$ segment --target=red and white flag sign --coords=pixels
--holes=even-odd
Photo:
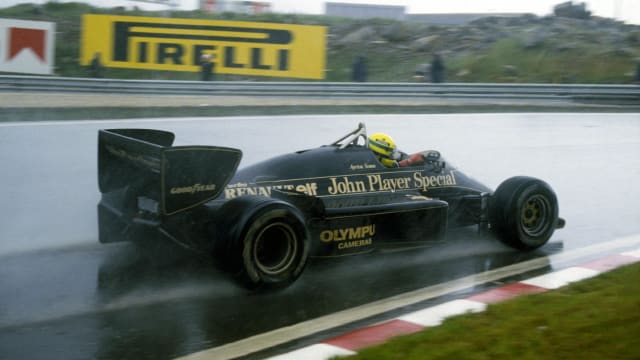
[[[0,18],[0,72],[4,72],[38,74],[52,74],[54,66],[55,36],[55,23],[50,22],[30,21]]]

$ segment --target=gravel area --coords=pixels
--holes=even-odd
[[[0,95],[0,122],[59,120],[73,120],[164,117],[221,116],[268,116],[314,114],[344,114],[367,113],[387,114],[398,113],[451,113],[524,112],[640,112],[640,105],[621,105],[597,103],[580,103],[563,100],[554,101],[534,99],[486,99],[439,97],[419,98],[368,98],[294,97],[194,95],[151,95],[83,93],[19,92],[5,92]]]
[[[445,101],[429,99],[420,100],[410,99],[347,99],[313,98],[308,97],[302,98],[256,96],[252,97],[242,96],[159,95],[112,94],[86,93],[45,93],[21,92],[19,93],[3,93],[0,97],[0,108],[70,107],[102,107],[106,106],[123,107],[139,107],[160,106],[164,107],[203,106],[241,106],[245,105],[258,106],[323,105],[333,105],[337,106],[352,105],[405,105],[409,106],[441,104]]]

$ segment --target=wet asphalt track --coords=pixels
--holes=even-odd
[[[640,190],[636,183],[640,172],[640,114],[468,114],[462,115],[291,116],[278,119],[266,118],[174,119],[140,121],[0,124],[0,161],[5,169],[0,175],[2,196],[0,226],[0,358],[15,359],[169,359],[408,291],[536,257],[579,248],[613,238],[640,232]],[[548,245],[528,255],[518,253],[490,239],[478,238],[472,229],[463,229],[449,242],[419,254],[398,253],[311,264],[297,283],[280,293],[251,295],[238,288],[210,267],[207,259],[196,259],[169,245],[143,250],[129,244],[97,245],[95,206],[99,196],[96,183],[96,130],[100,128],[129,127],[159,128],[176,132],[178,144],[212,144],[237,147],[244,151],[243,166],[277,154],[330,143],[362,121],[366,122],[369,132],[384,131],[390,133],[405,152],[438,148],[447,160],[494,188],[508,176],[527,174],[547,180],[559,196],[561,215],[568,220],[567,228],[556,233]]]

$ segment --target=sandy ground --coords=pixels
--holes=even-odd
[[[22,92],[18,93],[2,93],[0,97],[0,108],[74,107],[102,107],[106,106],[125,107],[150,106],[154,107],[163,106],[240,106],[244,105],[279,106],[302,105],[427,105],[443,104],[443,102],[436,99],[342,99],[304,97],[304,98],[255,96],[211,96],[189,95],[151,95],[111,94],[53,93]]]

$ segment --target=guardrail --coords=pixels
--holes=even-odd
[[[380,98],[405,98],[418,99],[422,98],[507,99],[514,99],[572,101],[607,101],[619,103],[640,105],[640,85],[593,85],[571,84],[501,84],[479,83],[446,83],[442,84],[422,83],[361,83],[339,82],[234,82],[228,81],[212,82],[188,81],[99,79],[53,77],[39,76],[0,76],[0,92],[81,92],[149,95],[153,94],[178,95],[272,96],[281,97]]]

